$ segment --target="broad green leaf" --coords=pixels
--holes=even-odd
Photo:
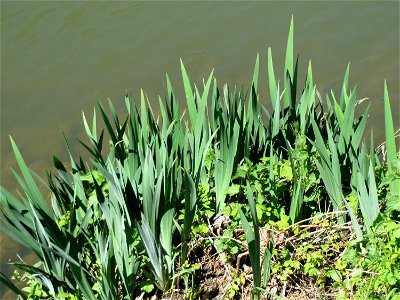
[[[360,208],[364,218],[364,222],[367,228],[368,232],[371,232],[371,228],[380,211],[379,207],[377,191],[376,186],[373,169],[371,163],[370,166],[368,176],[368,181],[367,179],[369,191],[368,193],[364,178],[359,170],[358,175],[358,193],[360,205]]]
[[[138,224],[137,227],[142,240],[149,258],[156,277],[158,286],[163,290],[165,285],[164,276],[162,268],[163,263],[162,261],[161,250],[156,241],[152,231],[144,215],[142,215],[142,225]]]

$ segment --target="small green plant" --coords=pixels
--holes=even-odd
[[[364,240],[353,243],[341,258],[342,262],[351,273],[345,272],[342,276],[344,283],[343,290],[350,295],[355,286],[357,288],[354,296],[358,299],[382,299],[391,294],[399,297],[400,285],[400,223],[387,219],[383,219],[373,228],[372,232],[365,236]]]
[[[191,300],[194,299],[198,299],[196,298],[198,295],[199,291],[196,289],[195,284],[195,275],[196,271],[200,269],[200,264],[190,264],[186,261],[181,267],[181,269],[179,273],[179,275],[183,281],[184,285],[184,291],[185,299]]]
[[[270,246],[266,248],[264,255],[265,259],[264,268],[261,262],[261,244],[258,220],[256,211],[256,207],[252,191],[250,186],[247,181],[247,194],[250,208],[251,218],[253,225],[253,229],[251,226],[243,212],[240,207],[239,210],[240,218],[244,229],[252,268],[253,272],[253,288],[252,295],[255,300],[259,299],[260,295],[260,289],[265,287],[268,280],[270,267],[270,255],[273,245],[273,241],[271,241]]]
[[[243,285],[245,284],[245,278],[244,274],[238,274],[236,270],[233,270],[231,276],[232,278],[229,283],[227,290],[227,298],[224,299],[234,299],[234,297],[238,295],[238,293]]]

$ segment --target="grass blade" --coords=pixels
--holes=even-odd
[[[393,165],[396,158],[396,151],[395,136],[392,116],[389,96],[387,88],[386,80],[385,79],[384,88],[384,97],[385,127],[386,141],[387,159],[387,163],[389,172],[393,172]],[[396,179],[391,182],[390,185],[391,192],[395,195],[400,195],[400,179]]]
[[[288,38],[287,43],[286,54],[285,59],[284,80],[284,109],[288,108],[291,104],[291,80],[293,80],[293,15],[292,15]]]
[[[273,64],[272,51],[270,47],[268,49],[268,73],[269,85],[270,97],[273,110],[274,112],[275,110],[275,104],[277,97],[278,94],[279,96],[279,91],[277,91],[277,86],[275,77]]]
[[[246,240],[248,245],[250,259],[253,271],[253,281],[254,285],[253,294],[253,299],[259,299],[259,291],[256,289],[261,287],[261,276],[260,253],[260,237],[259,230],[258,221],[255,202],[253,194],[249,183],[247,181],[247,193],[249,206],[253,224],[253,229],[251,226],[243,212],[239,206],[239,211],[240,219],[242,223],[245,233]]]

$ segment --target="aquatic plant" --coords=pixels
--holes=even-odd
[[[323,229],[325,233],[350,223],[349,231],[356,234],[358,245],[375,233],[382,219],[398,222],[399,172],[394,128],[386,82],[384,90],[386,142],[385,162],[371,143],[369,153],[363,140],[368,114],[368,106],[363,115],[356,117],[355,110],[360,103],[355,89],[348,91],[349,65],[346,71],[339,100],[333,92],[323,100],[314,83],[310,61],[304,87],[299,93],[297,76],[298,58],[294,64],[292,18],[288,38],[282,88],[275,76],[271,49],[268,49],[268,82],[270,103],[261,103],[258,93],[259,59],[257,55],[250,89],[224,87],[220,90],[212,72],[200,88],[192,83],[181,60],[181,68],[187,113],[182,111],[167,75],[167,99],[158,99],[160,117],[156,118],[147,95],[141,90],[140,105],[136,105],[131,95],[125,97],[127,117],[121,121],[112,102],[108,102],[109,112],[99,103],[100,116],[106,128],[99,132],[97,114],[94,109],[91,125],[83,113],[83,122],[88,142],[79,141],[92,158],[87,162],[73,157],[66,142],[70,158],[69,166],[54,155],[55,173],[48,173],[47,183],[29,169],[13,139],[11,143],[22,175],[13,172],[23,192],[16,197],[1,186],[2,223],[0,230],[37,255],[39,264],[31,265],[25,262],[13,262],[14,267],[25,273],[15,278],[28,283],[23,290],[1,273],[0,280],[22,298],[37,297],[56,297],[68,299],[131,299],[141,294],[168,294],[182,287],[186,298],[194,297],[201,289],[196,290],[200,267],[194,249],[200,247],[202,252],[216,251],[221,263],[232,265],[236,258],[236,271],[231,271],[228,296],[238,296],[238,284],[248,280],[237,273],[244,267],[239,256],[248,252],[252,269],[252,296],[257,300],[264,291],[273,297],[278,297],[268,282],[278,269],[285,281],[290,274],[315,277],[324,257],[311,257],[310,248],[298,253],[299,262],[278,246],[284,244],[279,237],[291,234],[287,238],[297,242],[301,225],[322,215],[334,216]],[[342,268],[325,270],[317,284],[339,277],[332,274],[346,275]],[[397,287],[391,279],[383,282],[379,293],[393,293]],[[49,205],[39,188],[40,183],[52,197]],[[332,259],[326,244],[322,244],[327,259]],[[270,231],[268,241],[259,233],[264,230]],[[306,240],[314,233],[307,231],[300,237]],[[394,263],[389,272],[398,274]],[[243,227],[242,234],[238,236],[237,227]],[[345,293],[350,289],[338,284]],[[342,250],[334,239],[334,248]],[[385,290],[387,282],[392,289]],[[300,261],[304,261],[302,274]],[[397,235],[388,240],[396,241]]]

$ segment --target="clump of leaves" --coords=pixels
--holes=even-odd
[[[310,284],[311,281],[318,288],[325,289],[336,275],[335,265],[338,254],[342,252],[346,247],[350,228],[349,224],[335,225],[333,221],[334,214],[323,214],[312,218],[309,222],[302,222],[291,225],[283,229],[280,225],[280,230],[276,239],[276,248],[272,251],[273,257],[273,261],[271,265],[271,274],[278,281],[304,283]],[[284,221],[284,219],[276,224],[278,225]]]
[[[239,273],[235,270],[233,268],[231,276],[231,280],[229,283],[227,290],[227,297],[224,299],[233,299],[238,296],[238,293],[245,283],[246,279],[244,274],[243,273]]]
[[[400,195],[393,192],[388,189],[392,183],[400,180],[400,151],[395,159],[392,164],[392,168],[387,170],[383,177],[381,184],[380,183],[378,191],[380,198],[385,199],[384,205],[384,211],[386,215],[399,222],[400,222],[400,203],[399,199]],[[387,197],[383,198],[382,195]]]
[[[61,292],[55,293],[55,290],[51,291],[42,285],[39,280],[29,273],[24,273],[22,276],[16,269],[13,274],[13,279],[14,279],[25,284],[25,287],[22,289],[26,294],[27,299],[34,300],[50,299],[71,300],[77,300],[81,298],[71,293],[65,292]]]
[[[395,299],[390,297],[394,295],[400,296],[400,224],[385,217],[379,221],[372,233],[368,234],[363,241],[353,242],[337,263],[337,268],[344,272],[336,279],[336,285],[341,287],[343,295],[354,297],[357,299]]]
[[[264,225],[270,220],[278,220],[282,206],[278,205],[278,199],[284,198],[286,181],[291,180],[291,173],[285,174],[283,180],[276,182],[275,178],[270,178],[269,174],[270,170],[270,157],[262,157],[258,163],[254,163],[250,160],[246,159],[240,164],[234,177],[234,183],[229,187],[227,192],[231,197],[231,201],[234,203],[246,203],[246,180],[248,181],[254,193],[257,215],[260,225]],[[243,208],[246,213],[249,213],[249,207]],[[280,172],[277,168],[274,172]],[[280,163],[278,166],[282,166]]]

